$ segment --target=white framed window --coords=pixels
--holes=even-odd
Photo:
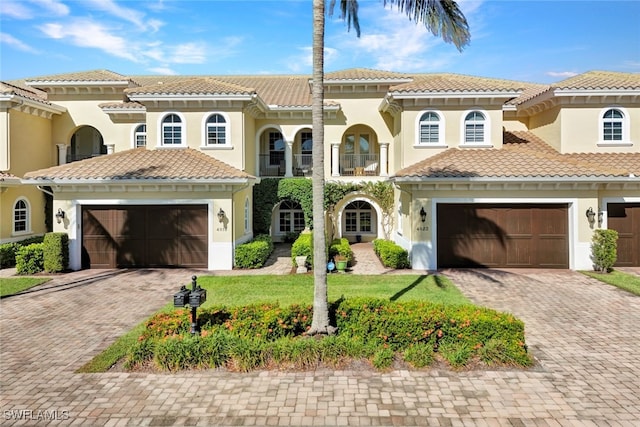
[[[490,126],[488,114],[479,110],[472,110],[467,112],[463,115],[462,130],[461,129],[462,141],[461,145],[468,146],[487,146],[491,145],[490,132]]]
[[[416,146],[445,146],[444,131],[445,128],[444,123],[444,119],[443,115],[435,111],[427,111],[417,115],[416,136]]]
[[[230,134],[230,122],[225,113],[217,112],[204,117],[204,123],[203,138],[202,147],[227,147],[231,145]]]
[[[133,142],[132,144],[134,148],[146,147],[147,139],[147,131],[146,124],[139,124],[134,127],[133,138]]]
[[[278,230],[280,234],[284,234],[294,232],[298,233],[304,230],[305,227],[304,214],[299,203],[287,200],[281,202],[279,207]]]
[[[368,202],[356,200],[350,203],[345,207],[344,216],[345,217],[344,228],[345,232],[351,234],[362,233],[366,233],[370,234],[375,232],[375,225],[373,221],[372,207]]]
[[[250,208],[249,199],[247,198],[245,199],[244,210],[244,228],[245,232],[248,232],[250,228]]]
[[[31,232],[30,227],[30,205],[27,199],[21,198],[15,202],[13,210],[13,234],[26,234]]]
[[[182,146],[186,145],[186,138],[183,118],[177,113],[167,113],[161,120],[160,124],[161,146]]]
[[[630,125],[629,115],[625,109],[620,107],[607,107],[601,111],[599,121],[599,144],[606,145],[617,145],[622,144],[626,145],[631,144],[629,135]]]

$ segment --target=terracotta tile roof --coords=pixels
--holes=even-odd
[[[622,89],[633,89],[640,90],[640,73],[627,73],[603,71],[591,71],[567,79],[552,85],[554,88],[561,89],[605,90]]]
[[[255,93],[255,89],[238,85],[233,83],[223,81],[219,79],[211,77],[198,77],[165,84],[164,83],[128,89],[124,92],[128,95],[232,95],[244,94],[250,95]]]
[[[632,174],[640,177],[640,153],[582,154],[561,154],[531,133],[524,132],[505,132],[503,149],[463,149],[453,148],[398,171],[394,177],[401,178],[545,178],[561,177],[565,178],[588,177],[628,177]]]
[[[514,92],[523,91],[532,85],[531,84],[522,82],[499,79],[486,78],[455,74],[449,73],[441,74],[415,74],[413,81],[391,87],[390,91],[394,93],[419,92]]]
[[[25,173],[25,179],[42,180],[56,180],[62,182],[69,180],[172,180],[180,181],[199,180],[216,182],[221,180],[244,179],[252,179],[252,176],[229,165],[197,150],[188,148],[180,149],[160,149],[150,150],[139,148],[102,156],[31,172]]]
[[[5,82],[0,82],[0,94],[5,95],[15,95],[35,101],[50,105],[52,104],[47,100],[47,96],[46,92],[31,88],[22,86],[18,84],[13,84]]]
[[[106,103],[102,103],[98,105],[101,109],[106,110],[134,109],[143,111],[147,108],[143,104],[136,102],[110,102]]]
[[[115,82],[129,82],[129,78],[120,74],[107,70],[91,70],[89,71],[57,74],[26,79],[27,84],[32,84],[36,85],[42,82],[56,82],[60,83],[69,82],[102,82],[106,81]]]
[[[413,75],[399,73],[395,72],[376,70],[364,68],[352,68],[354,69],[349,69],[325,73],[324,77],[326,81],[361,81],[365,80],[380,81],[387,80],[391,82],[401,80],[411,80]]]

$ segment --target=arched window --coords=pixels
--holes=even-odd
[[[279,210],[279,220],[278,229],[280,234],[284,234],[293,232],[298,233],[305,229],[304,214],[301,207],[298,203],[289,200],[285,200],[280,203]]]
[[[345,206],[345,222],[344,224],[346,233],[371,233],[375,231],[373,222],[372,207],[367,201],[354,201]]]
[[[464,144],[482,144],[487,143],[486,138],[486,131],[485,127],[486,123],[486,118],[484,114],[478,111],[472,111],[465,116],[464,123]]]
[[[623,128],[625,118],[624,114],[618,109],[608,109],[604,114],[602,118],[602,140],[606,142],[609,141],[624,141]]]
[[[222,114],[214,113],[207,118],[205,126],[205,146],[217,146],[229,144],[229,132],[227,119]]]
[[[30,220],[29,205],[26,199],[18,199],[14,205],[13,214],[13,231],[18,234],[22,233],[26,233],[30,232],[30,229],[29,218]]]
[[[420,116],[418,134],[419,132],[418,141],[419,144],[439,144],[443,143],[442,139],[441,124],[441,120],[439,115],[434,112],[426,112]]]
[[[135,148],[146,147],[147,135],[147,133],[146,124],[140,124],[135,127],[134,134],[134,140],[133,145]]]
[[[247,198],[245,199],[244,210],[244,228],[245,232],[248,232],[250,228],[250,210],[249,199]]]
[[[175,113],[172,113],[165,116],[162,120],[161,129],[162,141],[162,145],[167,146],[172,146],[183,145],[183,123],[181,118]]]

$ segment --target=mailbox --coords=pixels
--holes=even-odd
[[[174,307],[184,307],[184,306],[189,304],[190,302],[190,295],[191,291],[190,291],[184,286],[182,286],[178,293],[174,294]]]
[[[189,296],[189,304],[192,308],[194,307],[198,307],[202,305],[203,305],[206,300],[206,290],[199,287],[198,287],[194,290],[192,290]]]

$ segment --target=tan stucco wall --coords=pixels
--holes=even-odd
[[[559,107],[555,107],[533,116],[529,120],[530,131],[557,150],[561,152],[561,127],[560,123],[561,111]]]

